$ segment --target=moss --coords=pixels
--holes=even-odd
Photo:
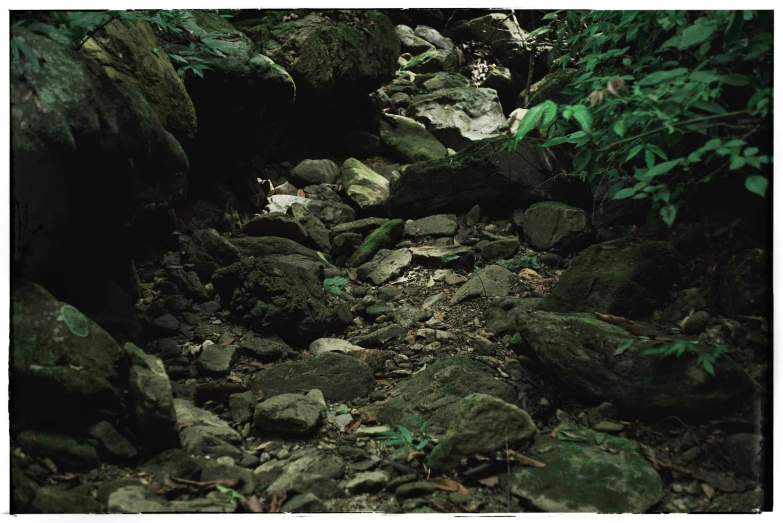
[[[66,304],[62,306],[61,311],[62,316],[66,324],[71,331],[78,336],[85,337],[89,334],[89,326],[87,318],[75,307]]]
[[[404,222],[400,219],[395,219],[387,222],[372,233],[366,238],[351,259],[351,265],[356,266],[360,265],[371,259],[379,250],[393,246],[401,237],[404,230]]]

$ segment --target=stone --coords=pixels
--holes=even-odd
[[[162,363],[159,359],[149,356],[144,364],[135,364],[131,367],[128,380],[128,388],[133,405],[133,409],[141,440],[145,446],[158,451],[166,449],[179,447],[180,443],[178,432],[177,421],[171,384]]]
[[[301,472],[295,473],[282,472],[284,473],[267,488],[267,492],[283,490],[293,494],[312,494],[321,499],[327,500],[344,497],[345,493],[334,480],[317,474]]]
[[[342,458],[314,448],[305,448],[294,451],[286,462],[286,472],[290,474],[298,474],[303,473],[316,474],[326,478],[335,479],[339,479],[344,475],[346,468],[345,462]]]
[[[210,297],[204,286],[200,281],[197,273],[193,271],[185,271],[181,269],[175,269],[167,274],[168,280],[175,284],[180,292],[186,297],[200,303],[208,301]]]
[[[705,311],[699,311],[688,317],[682,329],[683,334],[698,335],[705,331],[711,319],[710,315]]]
[[[475,272],[468,282],[458,289],[450,301],[451,306],[469,299],[480,297],[502,297],[508,295],[511,291],[516,280],[515,275],[503,267],[496,265],[491,265]]]
[[[53,486],[43,486],[37,490],[30,507],[30,512],[42,514],[83,514],[100,513],[102,508],[100,504],[90,496],[86,494],[61,487]]]
[[[527,107],[532,107],[549,100],[559,104],[566,104],[570,102],[570,95],[566,94],[566,90],[571,86],[576,75],[576,70],[572,68],[554,68],[545,77],[532,85],[530,89],[530,98]],[[525,107],[524,92],[521,92],[517,102],[517,107]]]
[[[339,167],[332,161],[327,159],[319,160],[306,159],[302,161],[292,170],[290,175],[291,183],[297,186],[303,187],[309,185],[315,185],[323,183],[330,184],[335,183],[339,174]]]
[[[205,463],[200,476],[200,481],[204,482],[240,479],[240,485],[234,489],[241,494],[247,496],[252,495],[257,487],[254,474],[248,469],[234,465],[223,464],[210,461]]]
[[[435,491],[435,487],[429,481],[417,481],[408,483],[401,485],[396,489],[395,494],[397,497],[402,499],[416,497],[423,497]]]
[[[168,479],[172,477],[176,477],[186,479],[198,479],[201,469],[199,462],[182,449],[169,449],[159,454],[146,462],[141,468],[145,472],[154,479],[157,483],[162,484]]]
[[[224,376],[229,373],[239,354],[239,347],[233,345],[211,344],[204,347],[196,363],[199,370],[200,374],[207,376]]]
[[[294,203],[299,203],[303,205],[325,225],[329,227],[343,223],[350,222],[355,220],[355,211],[349,206],[338,202],[326,200],[305,198],[297,196],[285,195],[276,195],[268,197],[265,210],[269,212],[281,212],[286,213]]]
[[[382,249],[388,249],[394,246],[401,239],[405,225],[401,219],[387,221],[367,236],[359,248],[351,258],[350,262],[351,266],[357,267],[371,260],[376,253]]]
[[[448,51],[440,49],[433,49],[419,54],[407,62],[401,69],[404,71],[409,71],[416,74],[433,73],[448,70],[457,65],[458,57],[454,51]]]
[[[678,279],[678,270],[675,254],[670,251],[665,242],[647,241],[636,243],[626,240],[617,240],[590,246],[573,260],[550,295],[542,300],[538,306],[539,310],[563,312],[597,312],[621,316],[631,319],[638,318],[659,309],[667,299],[670,288]]]
[[[253,417],[253,413],[258,403],[255,392],[250,390],[237,394],[232,394],[229,398],[228,403],[231,414],[231,418],[234,423],[240,424],[247,423]]]
[[[406,25],[397,25],[395,28],[395,32],[400,39],[401,45],[403,51],[409,52],[415,56],[423,52],[434,50],[435,46],[429,42],[414,34],[414,30]]]
[[[727,264],[724,272],[727,276],[724,281],[719,292],[719,304],[728,316],[736,318],[741,315],[758,315],[770,317],[772,297],[768,276],[770,264],[770,256],[768,251],[756,248],[734,255]]]
[[[416,121],[403,116],[387,114],[384,119],[378,119],[381,140],[397,160],[406,163],[412,163],[446,157],[448,153],[445,146],[440,143],[423,125]],[[397,93],[392,98],[397,100],[397,105],[402,108],[407,107],[411,100],[405,93]],[[404,96],[404,103],[400,98]]]
[[[356,273],[360,280],[369,282],[375,285],[381,285],[392,279],[399,277],[405,269],[409,267],[412,259],[412,255],[408,249],[399,249],[392,251],[381,248],[371,260],[359,266]]]
[[[313,432],[326,417],[326,408],[317,401],[298,394],[281,394],[267,399],[256,406],[254,417],[254,423],[257,431],[265,433],[276,433],[294,436],[306,436]]]
[[[747,477],[757,481],[762,477],[764,472],[763,447],[763,439],[760,434],[742,433],[729,435],[724,442],[724,448],[732,464],[734,470]]]
[[[390,220],[387,218],[369,217],[364,219],[343,223],[335,226],[330,229],[330,237],[333,241],[338,235],[345,233],[355,233],[364,236],[376,230]]]
[[[436,48],[451,51],[454,49],[454,45],[451,39],[444,37],[436,30],[431,27],[424,25],[417,25],[413,32],[417,36],[425,40],[435,46]]]
[[[143,486],[125,486],[111,493],[108,498],[107,507],[108,512],[113,513],[127,513],[131,514],[146,513],[162,513],[173,512],[173,509],[168,501],[162,498],[155,497],[149,489]]]
[[[355,202],[361,209],[377,208],[385,202],[389,194],[389,184],[388,180],[354,158],[349,158],[344,162],[340,172],[342,184],[349,198]]]
[[[524,76],[506,67],[495,67],[489,71],[480,87],[494,89],[498,94],[504,113],[508,114],[515,110],[517,106],[517,98],[520,92],[524,90],[526,84],[526,80]],[[510,129],[510,134],[515,134],[516,128]],[[520,109],[522,112],[526,109]]]
[[[309,236],[302,226],[294,217],[278,212],[272,212],[256,216],[244,225],[241,230],[242,234],[252,236],[274,236],[283,238],[287,238],[301,244],[309,247],[312,243]]]
[[[361,234],[348,232],[337,235],[334,239],[331,246],[331,254],[335,260],[340,256],[349,257],[361,246],[363,238]]]
[[[310,493],[303,494],[297,495],[285,502],[281,508],[281,512],[286,513],[324,513],[329,511],[321,499]]]
[[[468,227],[472,227],[476,225],[479,221],[481,217],[481,209],[479,205],[474,205],[468,212],[465,219],[465,223]]]
[[[458,245],[444,246],[422,245],[422,246],[410,248],[413,261],[430,268],[464,266],[468,263],[465,258],[474,251],[469,247]]]
[[[558,202],[541,202],[530,206],[525,212],[524,219],[524,228],[525,236],[532,246],[538,250],[545,250],[556,249],[564,253],[573,252],[587,245],[592,239],[593,232],[586,211]]]
[[[458,404],[448,429],[443,437],[428,457],[428,467],[435,472],[449,470],[463,458],[479,454],[490,454],[521,443],[534,437],[538,431],[535,423],[525,411],[496,397],[478,393],[467,396]]]
[[[550,438],[547,434],[537,437],[534,444],[526,453],[535,459],[546,463],[546,467],[513,467],[510,483],[511,492],[545,512],[645,513],[663,497],[663,482],[658,473],[641,453],[635,442],[610,435],[604,435],[599,445],[596,438],[597,433],[579,425],[560,425],[560,430],[583,440],[569,441]]]
[[[285,256],[297,256],[311,260],[316,261],[322,265],[324,263],[313,249],[304,246],[288,238],[274,237],[242,237],[232,238],[231,243],[236,247],[243,257],[261,257],[278,255]]]
[[[474,393],[487,394],[509,403],[515,403],[517,395],[513,387],[501,381],[496,380],[494,371],[489,367],[466,356],[459,355],[438,360],[408,380],[398,383],[395,389],[401,393],[378,407],[376,417],[379,422],[391,426],[405,424],[408,416],[418,414],[428,423],[427,434],[435,436],[444,434],[452,421],[458,405],[462,399]]]
[[[324,253],[329,253],[331,247],[328,229],[324,225],[323,223],[304,206],[295,202],[291,207],[291,211],[293,216],[306,232],[308,237],[308,243],[313,247]]]
[[[47,432],[36,430],[26,430],[18,434],[15,439],[20,448],[27,454],[40,457],[46,457],[52,460],[58,468],[64,471],[83,471],[92,469],[99,465],[99,458],[96,449],[89,445],[80,444],[77,440],[69,436],[52,432]]]
[[[385,472],[377,471],[365,472],[358,474],[346,484],[346,489],[352,494],[373,493],[381,491],[386,486],[389,481],[389,476]]]
[[[214,229],[204,229],[192,235],[186,247],[186,261],[195,265],[195,271],[203,281],[209,281],[215,271],[239,261],[241,255],[235,246],[234,246]]]
[[[519,249],[520,244],[518,238],[510,238],[490,242],[483,248],[481,250],[481,256],[484,261],[490,263],[499,260],[505,260],[513,257]]]
[[[662,359],[641,355],[655,346],[655,341],[636,338],[622,328],[600,320],[592,313],[553,313],[540,311],[529,314],[516,325],[521,338],[518,353],[532,359],[582,397],[608,401],[624,412],[637,416],[674,415],[702,418],[728,412],[744,401],[751,388],[749,379],[733,361],[727,358],[715,366],[715,377],[711,376],[692,356]],[[633,327],[644,333],[644,324],[635,321]],[[620,347],[627,347],[620,353],[616,353]]]
[[[416,85],[424,89],[429,92],[433,92],[441,89],[462,88],[470,86],[470,83],[468,79],[460,74],[453,74],[438,72],[438,73],[427,75],[418,75],[415,81]]]
[[[404,237],[420,237],[431,236],[435,237],[446,236],[454,236],[457,231],[457,220],[455,215],[440,214],[430,216],[416,220],[410,220],[405,224]]]
[[[267,400],[279,394],[294,393],[300,388],[320,389],[327,401],[348,401],[358,397],[365,397],[374,389],[375,382],[372,370],[367,364],[356,359],[340,354],[329,352],[315,357],[287,363],[277,364],[260,372],[258,376],[264,381],[264,389]]]
[[[241,353],[246,356],[264,363],[269,363],[278,361],[289,355],[294,353],[294,350],[284,342],[277,338],[267,338],[255,337],[241,342],[239,346]]]
[[[389,318],[391,321],[400,325],[406,329],[410,328],[419,323],[427,320],[432,317],[432,313],[407,304],[404,304],[390,313]]]
[[[407,116],[424,124],[429,132],[445,146],[460,151],[474,142],[499,135],[506,120],[495,90],[490,89],[467,87],[457,87],[438,90],[428,94],[418,95],[412,98],[411,103],[406,112]],[[449,53],[445,51],[433,51],[433,53]],[[411,62],[405,67],[411,70]],[[425,53],[422,57],[430,53]]]
[[[126,461],[135,458],[137,454],[137,450],[127,439],[122,436],[112,424],[107,421],[102,421],[89,427],[87,433],[90,437],[95,439],[97,443],[97,448],[104,459],[112,461]]]
[[[370,333],[351,338],[351,342],[362,347],[373,348],[378,348],[382,347],[392,340],[399,340],[404,339],[407,334],[407,330],[400,325],[392,324],[387,326],[377,329]]]

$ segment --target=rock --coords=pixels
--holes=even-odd
[[[526,83],[525,77],[520,74],[505,67],[495,67],[489,71],[480,87],[494,89],[497,93],[505,114],[512,113],[517,107],[517,98],[520,92],[524,90]],[[517,129],[510,129],[512,135]]]
[[[394,353],[390,351],[369,349],[355,345],[345,340],[333,338],[323,338],[313,342],[310,346],[309,350],[311,354],[315,356],[327,352],[337,352],[342,353],[359,360],[370,366],[374,372],[382,371],[385,367],[385,361],[391,358]]]
[[[243,424],[247,422],[251,419],[258,401],[254,392],[252,391],[245,391],[247,392],[230,395],[229,406],[232,420],[238,424]]]
[[[43,486],[37,490],[34,498],[30,507],[30,512],[42,514],[81,514],[100,513],[102,508],[100,504],[90,496],[86,494],[61,487],[53,486]]]
[[[491,265],[475,272],[467,283],[458,289],[450,301],[451,306],[469,299],[483,296],[488,297],[502,297],[508,295],[511,291],[516,280],[515,275],[506,269],[498,265]]]
[[[481,215],[481,209],[479,205],[474,205],[468,212],[465,219],[465,223],[468,227],[472,227],[476,225],[480,221]]]
[[[459,463],[460,459],[478,454],[488,454],[518,444],[535,436],[538,431],[536,425],[527,413],[518,407],[495,397],[484,394],[471,394],[460,401],[456,409],[446,434],[432,451],[428,459],[428,467],[434,471],[446,471]]]
[[[195,271],[203,281],[209,281],[216,270],[230,265],[240,260],[240,254],[236,247],[223,237],[214,229],[204,229],[192,235],[186,249],[186,260],[195,265]]]
[[[314,448],[305,448],[294,451],[286,463],[285,471],[289,474],[298,474],[303,473],[316,474],[326,478],[335,479],[339,479],[344,475],[346,468],[345,463],[342,458]]]
[[[151,322],[151,326],[154,332],[162,336],[167,336],[176,335],[180,329],[180,324],[176,317],[169,313],[167,313],[157,318]]]
[[[309,436],[326,417],[326,408],[317,401],[298,394],[281,394],[267,399],[256,406],[254,417],[254,423],[257,431],[265,433],[276,433],[294,436]]]
[[[407,112],[407,116],[423,123],[429,132],[444,145],[458,151],[462,150],[472,143],[487,138],[497,136],[506,122],[496,92],[490,89],[474,88],[458,88],[440,89],[429,94],[418,95],[413,98]],[[433,53],[445,53],[445,51],[436,51]],[[410,63],[406,67],[410,68]]]
[[[460,88],[465,88],[471,86],[470,81],[465,77],[460,74],[454,74],[439,72],[434,74],[424,75],[417,75],[414,82],[420,89],[424,89],[430,93],[441,89]]]
[[[541,202],[532,205],[525,211],[524,220],[524,230],[527,240],[538,250],[544,250],[557,249],[563,252],[572,252],[585,246],[591,241],[593,232],[586,212],[559,202]]]
[[[265,214],[259,215],[253,218],[242,227],[242,234],[250,236],[272,236],[290,239],[296,242],[309,247],[312,243],[309,236],[302,226],[294,217],[278,212],[273,212]]]
[[[728,316],[735,317],[742,315],[758,315],[770,317],[771,309],[771,295],[768,277],[770,264],[770,256],[768,252],[762,249],[750,249],[732,257],[726,266],[725,272],[726,276],[719,292],[719,304]]]
[[[499,215],[517,208],[546,200],[557,200],[579,207],[589,208],[592,204],[592,196],[586,183],[572,177],[553,178],[560,170],[559,161],[552,151],[532,146],[522,142],[516,149],[509,151],[502,149],[508,138],[501,137],[471,146],[450,157],[410,165],[392,186],[388,204],[390,215],[414,218],[441,213],[465,213],[474,205],[490,208]],[[426,96],[434,96],[449,90],[444,90]]]
[[[256,337],[242,342],[239,347],[242,353],[249,357],[264,363],[270,363],[282,359],[286,356],[294,353],[293,349],[281,340],[274,338],[260,338]]]
[[[283,490],[295,494],[311,494],[316,496],[321,499],[327,500],[344,497],[345,493],[337,484],[334,480],[317,474],[300,472],[296,473],[289,473],[286,471],[268,487],[267,492]]]
[[[420,309],[404,303],[403,305],[389,314],[389,319],[407,329],[419,323],[427,320],[432,317],[432,313]]]
[[[457,230],[457,222],[456,215],[450,214],[440,214],[406,222],[404,232],[404,236],[409,237],[417,237],[432,236],[436,237],[443,236],[452,236],[456,234]]]
[[[274,331],[284,339],[296,343],[308,343],[329,330],[333,312],[325,303],[323,285],[313,273],[294,265],[290,265],[278,259],[266,257],[243,261],[217,271],[213,277],[213,283],[224,304],[228,304],[234,316],[258,333]]]
[[[381,155],[381,140],[379,136],[365,131],[358,131],[354,130],[347,133],[339,142],[339,149],[341,152],[341,156],[347,157],[366,158]]]
[[[325,225],[329,227],[343,223],[349,222],[355,220],[355,211],[349,206],[339,202],[317,199],[303,198],[298,196],[280,195],[273,195],[268,198],[268,203],[265,210],[269,212],[281,212],[286,213],[293,203],[299,203],[303,205]]]
[[[377,471],[372,472],[364,472],[358,474],[346,484],[346,489],[352,494],[372,493],[380,491],[386,486],[389,481],[389,476],[385,472]]]
[[[320,185],[310,185],[305,187],[304,190],[305,194],[308,199],[328,201],[343,204],[341,196],[329,185],[322,184]],[[298,191],[294,191],[294,196]]]
[[[324,264],[323,260],[319,257],[315,251],[296,242],[290,239],[271,236],[266,237],[239,237],[231,239],[231,243],[236,247],[243,257],[254,257],[256,258],[277,255],[290,256],[299,256]]]
[[[446,157],[448,153],[446,149],[423,125],[409,118],[391,114],[387,114],[384,119],[378,119],[381,140],[390,151],[395,158],[404,163],[412,163]],[[404,96],[407,100],[408,96],[402,93],[397,93],[394,97]],[[398,104],[402,108],[407,107],[407,104]]]
[[[701,311],[707,308],[707,304],[699,288],[688,288],[679,292],[677,298],[662,311],[661,317],[662,321],[669,323],[679,323],[689,315],[691,311]]]
[[[83,471],[92,469],[99,465],[98,453],[94,447],[78,443],[75,439],[69,436],[52,432],[46,432],[35,430],[27,430],[18,434],[15,439],[20,448],[26,453],[38,457],[45,457],[51,459],[60,470],[67,471]]]
[[[297,495],[285,502],[281,508],[281,512],[286,513],[324,513],[329,511],[321,499],[310,493],[303,494]]]
[[[620,327],[602,321],[590,313],[564,313],[533,312],[517,323],[522,343],[520,353],[542,364],[548,371],[585,397],[609,401],[620,409],[638,416],[645,415],[653,416],[663,412],[699,417],[728,412],[743,400],[750,389],[749,380],[739,367],[727,358],[715,365],[715,378],[707,373],[694,357],[686,355],[676,358],[661,359],[641,355],[644,351],[653,348],[655,342],[636,338]],[[622,353],[616,354],[617,349],[632,343]]]
[[[510,19],[505,13],[493,12],[454,27],[453,32],[463,39],[477,41],[490,46],[496,56],[504,58],[504,62],[518,62],[520,57],[528,57],[524,42],[528,35],[515,21]]]
[[[418,481],[414,482],[408,483],[399,486],[394,493],[397,497],[402,499],[416,497],[423,497],[435,491],[435,487],[428,481]]]
[[[405,25],[399,25],[395,27],[395,31],[400,40],[401,44],[402,50],[406,52],[410,52],[414,56],[424,52],[434,50],[435,46],[429,42],[414,34],[414,30]]]
[[[394,278],[399,277],[406,268],[410,265],[412,258],[410,251],[407,249],[400,249],[392,251],[382,249],[369,261],[358,267],[357,272],[357,276],[360,280],[370,282],[375,285],[380,285]]]
[[[465,257],[472,253],[472,249],[461,245],[443,246],[422,245],[422,246],[410,248],[413,261],[417,263],[431,268],[460,266],[464,267],[467,262]]]
[[[12,290],[10,364],[11,390],[14,400],[10,407],[13,419],[56,423],[60,428],[79,427],[84,423],[106,419],[104,411],[121,413],[120,400],[122,392],[118,371],[123,353],[112,337],[73,306],[58,301],[42,287],[34,283],[21,282]]]
[[[390,399],[378,409],[377,418],[379,422],[392,426],[406,423],[405,418],[416,413],[429,422],[427,434],[437,436],[444,433],[451,423],[460,401],[465,397],[474,393],[481,393],[496,397],[508,403],[515,403],[517,395],[513,387],[494,378],[494,371],[485,365],[460,355],[438,360],[408,380],[397,384],[395,388],[401,394]]]
[[[544,101],[551,100],[559,104],[566,104],[570,102],[570,95],[563,93],[569,87],[570,87],[576,74],[576,70],[572,68],[557,68],[551,70],[545,77],[531,86],[530,91],[530,97],[527,107],[531,107],[543,103]],[[524,100],[524,92],[520,94],[517,103],[517,107],[525,107]]]
[[[157,54],[158,60],[149,60],[147,56],[160,46],[154,31],[148,22],[140,21],[133,23],[120,19],[114,19],[85,41],[81,48],[81,53],[102,66],[107,76],[118,83],[130,85],[140,93],[154,110],[163,127],[175,137],[181,144],[185,144],[195,136],[197,127],[196,111],[183,83],[178,76],[168,56],[164,54]]]
[[[435,49],[419,54],[407,62],[400,70],[409,71],[418,74],[433,73],[453,69],[458,63],[458,57],[455,52],[438,49]]]
[[[293,184],[297,186],[317,185],[322,183],[331,184],[336,183],[339,173],[339,167],[332,161],[327,159],[321,160],[308,160],[301,161],[291,172],[290,179]]]
[[[374,348],[378,348],[382,347],[391,340],[400,339],[404,339],[407,334],[407,330],[400,325],[394,324],[379,328],[368,334],[357,336],[351,339],[351,342],[363,347]]]
[[[351,258],[350,265],[356,267],[363,264],[372,259],[375,254],[382,249],[387,249],[395,245],[401,239],[405,225],[401,219],[387,221],[367,236],[360,247]]]
[[[331,254],[335,260],[340,256],[349,257],[361,246],[364,237],[360,234],[348,232],[340,234],[333,239],[331,250]],[[336,264],[340,262],[335,261]]]
[[[538,436],[527,454],[547,464],[544,468],[528,467],[515,467],[511,475],[511,492],[545,512],[644,513],[660,500],[663,494],[663,483],[659,475],[646,458],[640,452],[635,442],[609,435],[603,436],[601,444],[597,443],[597,433],[577,425],[561,425],[560,429],[577,438],[584,438],[579,441],[568,441],[551,438],[547,435]]]
[[[384,178],[354,158],[349,158],[344,162],[340,172],[342,184],[349,197],[362,209],[375,208],[380,206],[387,200],[389,193],[389,182]]]
[[[227,456],[237,459],[242,459],[245,453],[236,446],[242,443],[242,436],[221,419],[211,412],[198,408],[189,401],[182,399],[176,399],[174,403],[177,414],[178,425],[186,427],[181,431],[182,448],[190,454],[198,456],[208,456],[215,458]]]
[[[306,232],[308,236],[308,243],[314,248],[328,254],[331,248],[328,230],[321,221],[304,206],[295,202],[291,207],[291,211],[293,216]]]
[[[230,371],[238,356],[238,351],[239,347],[231,345],[211,344],[204,347],[196,363],[199,370],[200,374],[207,376],[226,376]]]
[[[364,236],[376,230],[389,221],[388,218],[370,217],[359,220],[348,222],[342,224],[336,225],[330,229],[330,237],[333,241],[338,235],[345,233],[355,233]]]
[[[254,474],[248,469],[234,465],[223,464],[209,461],[205,464],[201,472],[200,481],[205,482],[225,480],[240,480],[240,485],[234,489],[241,494],[247,496],[252,495],[257,487]]]
[[[201,466],[197,460],[192,457],[186,452],[180,449],[170,449],[159,454],[146,462],[141,468],[145,472],[159,484],[163,484],[168,479],[172,477],[176,477],[184,479],[197,479],[201,471]]]
[[[710,315],[704,311],[699,311],[688,317],[688,318],[683,327],[682,331],[684,334],[697,335],[705,331],[711,319]]]
[[[109,513],[127,513],[131,514],[146,513],[160,513],[173,512],[173,509],[168,501],[164,499],[155,497],[145,486],[125,486],[111,493],[108,498],[107,509]]]
[[[622,316],[631,319],[638,318],[659,308],[667,298],[670,288],[677,280],[677,265],[675,256],[668,248],[665,242],[649,241],[635,244],[624,239],[591,246],[574,259],[561,277],[552,293],[539,304],[538,310],[565,312],[598,312]]]
[[[391,105],[399,110],[402,109],[406,109],[410,104],[410,96],[403,92],[397,92],[390,97]],[[387,147],[393,148],[388,143],[387,142]],[[387,113],[388,116],[394,116],[396,115],[391,115]],[[434,140],[434,136],[432,139]],[[393,126],[390,127],[394,128]]]
[[[418,25],[413,32],[417,36],[434,45],[436,48],[451,51],[454,49],[454,45],[451,39],[444,37],[436,30],[431,27],[424,25]]]
[[[763,452],[763,440],[761,435],[748,433],[741,433],[728,436],[724,443],[725,450],[732,464],[734,470],[751,479],[758,481],[762,476],[764,469],[762,456]]]
[[[483,260],[490,263],[499,260],[505,260],[513,257],[519,249],[519,240],[516,238],[510,238],[489,242],[481,251],[481,256]]]
[[[97,447],[103,458],[112,461],[126,461],[135,458],[137,454],[137,450],[127,439],[122,436],[112,424],[106,421],[102,421],[89,427],[87,433],[90,437],[95,439],[97,443]]]
[[[176,286],[179,291],[186,297],[200,303],[210,300],[210,295],[200,281],[197,273],[192,271],[185,271],[181,269],[176,269],[167,274],[167,279]]]
[[[287,363],[277,364],[260,372],[259,376],[264,382],[264,390],[267,398],[286,393],[295,393],[299,388],[314,389],[320,389],[327,401],[346,401],[366,396],[373,390],[375,383],[372,371],[367,364],[350,357],[330,352],[315,357]]]

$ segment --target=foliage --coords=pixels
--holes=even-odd
[[[697,361],[710,375],[715,376],[714,366],[718,358],[729,351],[728,345],[720,345],[704,350],[697,349],[697,343],[685,340],[675,340],[673,342],[642,352],[642,356],[660,356],[660,359],[673,355],[678,358],[686,353],[697,356]]]
[[[769,133],[772,105],[772,11],[591,11],[569,10],[547,14],[548,30],[558,37],[552,53],[565,52],[554,60],[554,67],[577,66],[574,82],[563,94],[572,95],[573,104],[560,105],[549,100],[529,109],[510,144],[514,146],[537,130],[543,147],[565,144],[576,146],[572,173],[609,186],[605,199],[650,199],[664,222],[670,227],[675,222],[679,206],[686,195],[698,191],[700,185],[733,170],[743,174],[746,189],[765,198],[769,182],[771,155]]]
[[[324,287],[330,292],[336,295],[340,296],[344,296],[345,294],[340,287],[345,284],[350,283],[350,280],[346,278],[341,276],[336,276],[338,277],[326,278],[323,282]]]
[[[425,431],[427,426],[427,422],[417,415],[413,415],[406,418],[406,420],[410,420],[419,425],[417,431],[422,436],[419,438],[414,438],[413,431],[399,424],[396,431],[385,431],[376,436],[378,440],[383,440],[380,446],[393,446],[402,449],[409,449],[414,448],[418,451],[425,449],[429,443],[429,439],[426,439],[426,435]],[[414,446],[416,439],[421,440]]]

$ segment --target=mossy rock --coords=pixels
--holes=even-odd
[[[365,263],[371,259],[379,250],[392,248],[401,239],[404,229],[404,222],[400,219],[388,221],[365,238],[361,245],[351,258],[350,262],[351,266],[356,267]]]

